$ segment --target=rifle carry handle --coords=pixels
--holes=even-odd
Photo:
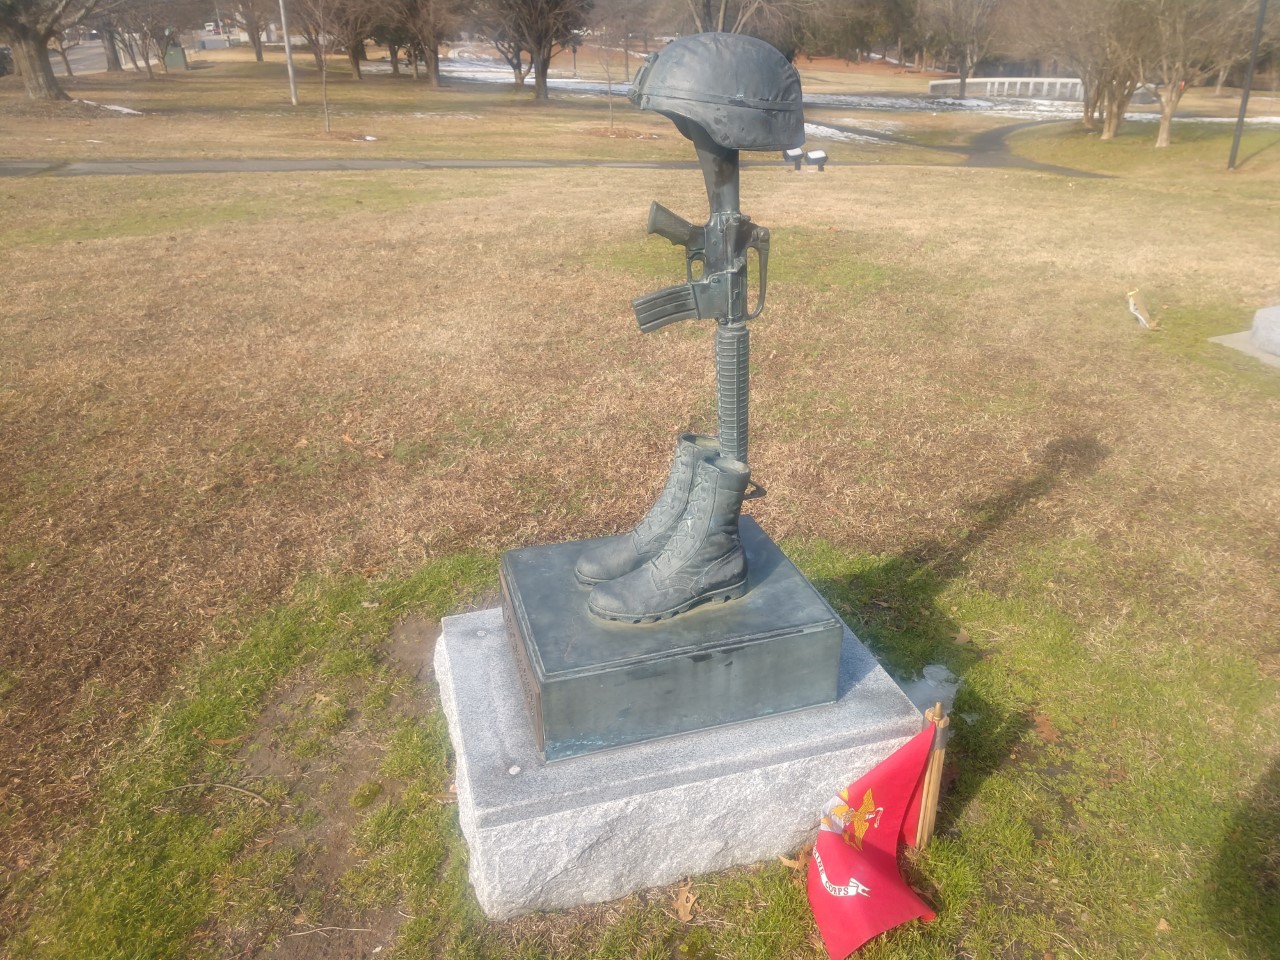
[[[752,320],[759,316],[764,309],[767,287],[767,266],[770,242],[770,234],[767,228],[754,225],[751,237],[746,246],[744,254],[751,249],[755,249],[758,255],[760,280],[759,287],[759,298],[755,308],[746,314],[746,320]]]

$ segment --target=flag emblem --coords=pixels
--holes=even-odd
[[[885,809],[875,804],[872,789],[867,789],[858,808],[854,811],[849,804],[849,789],[840,790],[836,798],[829,804],[820,821],[820,827],[831,832],[841,833],[845,841],[858,850],[862,849],[863,840],[869,829],[878,827]]]

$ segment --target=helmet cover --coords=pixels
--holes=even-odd
[[[687,137],[686,121],[702,127],[716,144],[727,149],[780,150],[800,146],[805,141],[801,86],[797,71],[776,48],[761,40],[743,34],[703,33],[677,39],[647,59],[632,85],[628,98],[642,109],[654,110],[672,119]]]

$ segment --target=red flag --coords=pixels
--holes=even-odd
[[[808,869],[808,896],[820,934],[831,960],[842,960],[870,939],[910,919],[932,920],[935,915],[902,879],[897,866],[898,840],[914,845],[923,777],[934,738],[935,726],[931,725],[836,797],[825,811]]]

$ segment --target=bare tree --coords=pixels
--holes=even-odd
[[[332,133],[331,116],[328,98],[328,79],[327,58],[333,21],[337,18],[338,8],[342,0],[292,0],[291,9],[296,15],[295,21],[299,24],[298,28],[307,39],[314,55],[321,80],[321,98],[325,133]]]
[[[291,9],[296,11],[297,28],[307,39],[321,74],[326,106],[326,131],[328,127],[327,94],[327,54],[335,48],[346,49],[353,79],[362,80],[361,62],[365,59],[364,44],[376,26],[381,9],[379,4],[370,0],[292,0]]]
[[[711,31],[740,33],[749,32],[775,31],[785,23],[792,22],[815,10],[819,5],[818,0],[685,0],[696,31],[701,32]]]
[[[1214,70],[1216,56],[1234,40],[1246,35],[1249,18],[1245,4],[1239,0],[1142,0],[1147,9],[1150,33],[1150,44],[1143,59],[1142,74],[1160,101],[1160,123],[1155,147],[1162,148],[1170,146],[1173,116],[1186,89],[1201,81]],[[1254,4],[1248,3],[1249,13]]]
[[[27,95],[32,99],[59,100],[70,99],[54,77],[49,56],[49,42],[59,32],[82,22],[101,7],[107,8],[112,0],[0,0],[0,41],[11,47],[16,66],[22,77]]]
[[[407,33],[411,37],[415,75],[419,58],[425,61],[427,82],[433,87],[438,87],[440,83],[439,47],[461,27],[463,9],[460,0],[391,0]]]
[[[1143,0],[1024,0],[1019,11],[1025,37],[1024,51],[1041,55],[1052,55],[1077,72],[1084,88],[1083,122],[1086,129],[1100,129],[1103,141],[1113,139],[1117,134],[1133,96],[1142,84],[1143,63],[1150,49],[1151,32]]]
[[[327,20],[324,12],[332,5],[330,0],[285,0],[291,27],[305,38],[314,60],[316,69],[323,77],[325,69],[325,53],[327,41],[322,35],[321,27]]]
[[[569,47],[583,31],[593,5],[592,0],[480,0],[474,11],[490,38],[498,37],[516,52],[516,62],[512,68],[518,71],[520,52],[528,53],[535,77],[534,94],[536,100],[548,100],[547,77],[551,59],[556,50]]]
[[[933,45],[942,57],[956,64],[960,79],[959,97],[966,96],[967,81],[974,67],[986,56],[995,33],[997,12],[1000,6],[1000,0],[920,0],[919,13],[921,24]]]
[[[67,77],[71,79],[74,75],[67,51],[80,45],[79,39],[71,39],[68,35],[68,31],[63,30],[54,35],[52,42],[52,47],[61,57]]]
[[[199,24],[206,12],[200,0],[122,0],[114,10],[115,21],[122,29],[127,43],[137,43],[137,51],[129,50],[137,68],[139,59],[149,78],[154,80],[153,59],[161,65],[161,70],[167,73],[166,55],[171,48],[179,45],[179,32]]]
[[[87,25],[99,34],[106,59],[106,66],[107,72],[123,72],[123,66],[119,55],[123,44],[118,27],[110,15],[99,14],[86,21]]]
[[[521,40],[510,33],[500,24],[495,23],[485,27],[485,31],[494,47],[512,69],[515,89],[520,90],[524,85],[527,77],[533,68],[532,60],[526,61]]]
[[[234,11],[235,22],[247,35],[254,50],[256,61],[261,63],[264,59],[264,43],[263,38],[275,12],[271,0],[236,0]]]

